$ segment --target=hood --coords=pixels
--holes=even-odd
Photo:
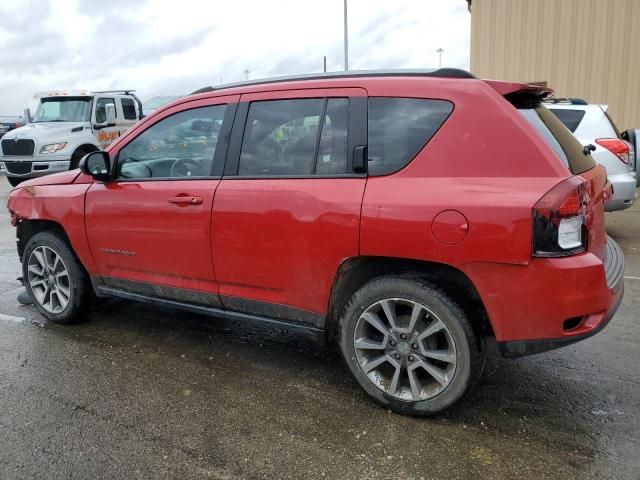
[[[61,172],[40,177],[33,178],[23,182],[15,189],[19,188],[33,186],[58,185],[69,184],[73,183],[79,177],[81,173],[79,169],[69,171]]]
[[[50,140],[54,141],[58,139],[67,139],[71,133],[72,129],[82,128],[90,126],[88,122],[43,122],[39,123],[31,123],[10,131],[3,136],[3,140],[22,139],[34,139],[39,143],[43,143]]]

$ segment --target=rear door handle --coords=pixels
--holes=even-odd
[[[198,205],[203,203],[202,197],[197,196],[179,195],[177,196],[171,197],[167,200],[171,203],[181,205]]]

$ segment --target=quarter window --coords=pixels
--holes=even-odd
[[[368,103],[368,172],[373,175],[382,175],[392,173],[399,170],[409,163],[426,144],[441,126],[452,111],[453,105],[447,101],[439,100],[381,97],[371,97]]]
[[[135,103],[133,99],[129,98],[122,98],[121,101],[124,119],[131,120],[136,120],[137,118]]]
[[[99,98],[96,103],[96,109],[95,113],[96,123],[100,124],[106,122],[106,104],[113,104],[115,108],[115,102],[113,98]],[[115,112],[117,118],[117,109],[114,108]]]
[[[297,99],[254,102],[250,105],[242,144],[238,174],[246,176],[278,176],[346,173],[347,164],[347,130],[349,101],[345,98],[332,98],[330,99]]]
[[[219,105],[188,110],[170,116],[158,122],[135,138],[121,150],[118,157],[120,168],[119,178],[127,179],[150,178],[189,178],[210,176],[219,133],[223,122],[226,105]]]

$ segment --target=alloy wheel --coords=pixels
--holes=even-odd
[[[373,384],[388,395],[400,400],[415,402],[432,398],[442,392],[452,382],[457,362],[457,350],[452,334],[444,322],[424,305],[410,300],[398,298],[389,298],[377,302],[366,308],[357,321],[354,332],[354,344],[356,355],[360,368]]]
[[[28,281],[35,300],[49,313],[57,314],[65,310],[69,302],[71,293],[69,273],[61,257],[53,249],[42,245],[35,248],[31,253],[28,260]]]

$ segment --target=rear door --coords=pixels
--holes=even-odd
[[[361,88],[300,90],[243,95],[236,116],[224,174],[217,191],[213,209],[213,239],[214,264],[223,304],[230,309],[321,325],[326,312],[332,283],[342,261],[358,254],[360,212],[367,174],[354,173],[352,164],[354,147],[366,144],[366,91]]]

